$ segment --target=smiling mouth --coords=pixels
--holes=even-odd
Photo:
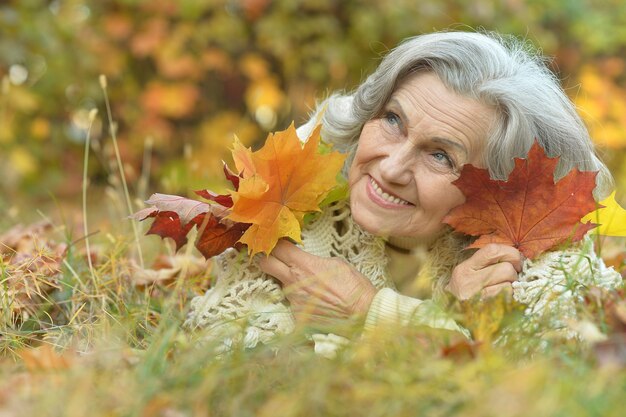
[[[408,206],[413,204],[396,196],[389,194],[382,190],[382,189],[374,179],[370,176],[369,180],[372,187],[377,196],[386,201],[393,204],[404,205]]]

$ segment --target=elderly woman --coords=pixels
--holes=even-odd
[[[444,291],[461,300],[476,296],[488,297],[513,287],[521,299],[533,307],[538,301],[523,298],[538,277],[547,277],[556,282],[570,273],[582,278],[579,287],[590,284],[612,288],[621,284],[621,276],[598,260],[589,244],[575,246],[567,251],[553,252],[539,265],[524,260],[518,249],[494,243],[476,251],[463,251],[469,240],[451,231],[441,220],[451,209],[465,202],[463,194],[453,183],[465,163],[488,169],[493,179],[506,179],[514,164],[514,157],[525,157],[536,137],[549,156],[561,156],[555,175],[556,180],[575,167],[588,171],[598,171],[596,197],[604,196],[611,185],[610,174],[595,154],[588,132],[554,75],[545,67],[542,58],[529,52],[526,44],[488,34],[453,32],[422,35],[405,41],[387,55],[373,74],[350,95],[334,95],[319,105],[317,113],[297,133],[305,139],[318,119],[322,122],[322,137],[349,155],[345,167],[350,189],[349,201],[336,202],[304,229],[302,248],[283,239],[269,256],[248,260],[245,255],[232,249],[216,258],[216,284],[203,296],[194,298],[187,326],[208,328],[208,335],[229,345],[239,340],[249,347],[292,331],[296,322],[319,328],[355,317],[365,317],[364,331],[375,331],[393,324],[435,327],[466,333],[430,301],[421,300],[414,284],[419,273],[430,277],[435,295]],[[563,270],[563,265],[579,265],[572,258],[588,257],[587,270]],[[566,292],[561,289],[550,299],[557,299]],[[421,263],[414,252],[426,253]]]

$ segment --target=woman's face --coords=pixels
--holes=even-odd
[[[457,187],[451,184],[458,176],[462,165],[469,163],[481,167],[483,150],[491,124],[496,115],[495,109],[449,90],[433,72],[419,72],[408,77],[395,91],[383,109],[382,116],[366,123],[361,132],[355,157],[349,172],[349,182],[351,190],[350,204],[354,220],[368,232],[381,236],[409,236],[429,240],[437,236],[443,227],[442,218],[454,207],[464,202],[464,196]]]

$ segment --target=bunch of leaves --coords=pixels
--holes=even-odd
[[[320,210],[320,205],[334,188],[338,188],[338,175],[346,157],[338,152],[321,152],[320,139],[321,126],[317,126],[302,146],[295,129],[292,124],[284,131],[269,135],[263,147],[254,152],[236,140],[232,152],[237,174],[233,173],[224,163],[224,174],[234,187],[234,191],[221,195],[208,190],[196,191],[198,195],[210,200],[211,204],[176,196],[155,194],[146,202],[152,206],[135,214],[134,218],[140,221],[151,217],[155,219],[148,233],[173,239],[178,249],[187,242],[187,235],[194,226],[199,230],[195,245],[207,259],[231,247],[246,245],[250,254],[263,253],[269,254],[279,239],[284,237],[300,242],[304,218],[307,213]]]
[[[479,237],[468,247],[479,248],[491,243],[497,243],[513,246],[530,259],[562,243],[579,241],[590,230],[597,226],[591,222],[581,223],[581,218],[595,209],[596,205],[592,192],[595,187],[595,178],[598,172],[585,172],[574,168],[555,184],[554,173],[559,158],[549,158],[536,140],[525,159],[516,157],[514,168],[506,181],[492,180],[488,170],[474,167],[470,163],[464,166],[458,179],[453,182],[463,193],[466,198],[465,203],[453,209],[443,220],[457,231]]]

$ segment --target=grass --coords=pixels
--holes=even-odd
[[[0,330],[0,416],[183,416],[206,415],[267,416],[405,416],[425,415],[528,416],[621,416],[626,380],[623,362],[599,367],[591,345],[572,341],[558,341],[530,356],[519,346],[482,346],[473,355],[463,350],[443,355],[443,348],[451,343],[444,335],[398,329],[392,339],[358,340],[332,360],[317,356],[301,332],[270,345],[218,356],[210,343],[202,340],[202,334],[182,328],[189,298],[194,295],[198,285],[206,276],[189,277],[168,285],[134,286],[129,253],[135,238],[129,232],[100,243],[92,274],[81,245],[71,246],[56,278],[42,274],[29,276],[42,288],[32,293],[33,311],[29,316],[6,313],[16,306],[3,297]],[[486,323],[482,330],[506,320],[515,320],[516,311],[490,316],[493,305],[476,306],[465,316]],[[42,257],[51,256],[55,235],[64,235],[55,229],[35,255]],[[5,289],[16,266],[3,263],[0,272]],[[45,291],[43,283],[54,281],[54,287]]]
[[[483,344],[458,343],[446,334],[430,333],[423,329],[391,329],[389,336],[355,340],[333,360],[316,355],[304,332],[299,331],[270,345],[247,350],[235,348],[231,354],[217,355],[211,342],[182,326],[191,297],[201,292],[209,280],[208,271],[182,272],[174,282],[136,285],[137,231],[120,221],[132,207],[118,152],[118,191],[100,194],[94,189],[87,198],[88,142],[86,148],[80,228],[68,220],[24,238],[18,251],[0,245],[0,333],[0,416],[165,416],[417,416],[622,416],[626,385],[626,343],[607,344],[614,352],[607,357],[591,342],[558,339],[542,341],[537,333],[515,331],[525,323],[520,309],[500,299],[467,303],[459,310],[460,318]],[[610,336],[623,339],[626,323],[611,318],[610,304],[623,303],[623,295],[613,293],[580,306],[582,315]],[[140,242],[147,265],[170,248],[156,245],[157,238],[145,238]],[[500,344],[492,344],[505,326],[510,337]]]

